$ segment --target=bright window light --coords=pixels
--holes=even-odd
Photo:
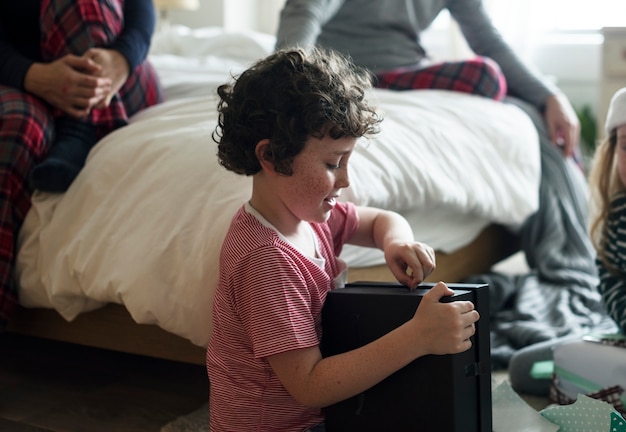
[[[597,0],[591,3],[586,0],[540,0],[539,3],[543,12],[536,14],[537,19],[540,23],[539,27],[545,30],[562,31],[595,31],[599,30],[603,27],[622,27],[626,25],[626,1],[622,0]],[[536,12],[541,9],[535,8]]]
[[[593,4],[586,0],[483,0],[493,19],[496,26],[506,33],[508,28],[513,25],[530,25],[535,30],[573,32],[581,32],[598,31],[604,27],[626,27],[626,0],[596,0]],[[450,21],[450,15],[444,10],[431,25],[434,30],[448,28]]]

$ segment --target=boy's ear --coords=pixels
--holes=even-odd
[[[270,146],[270,139],[263,139],[256,144],[255,150],[255,154],[263,170],[273,173],[275,172],[274,161],[272,153]]]

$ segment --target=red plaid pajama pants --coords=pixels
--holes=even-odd
[[[497,63],[490,58],[478,56],[472,59],[460,61],[439,63],[424,67],[407,67],[376,74],[375,87],[397,90],[422,89],[441,89],[476,94],[499,101],[505,97],[507,90],[506,80]]]
[[[18,303],[18,295],[14,273],[17,234],[31,205],[31,193],[27,180],[31,169],[45,157],[54,137],[54,121],[61,113],[42,100],[15,88],[0,85],[0,330],[6,326]],[[42,0],[40,21],[42,38],[41,44],[42,56],[48,62],[69,53],[80,55],[91,47],[106,47],[120,34],[123,24],[123,0]],[[142,109],[160,102],[163,98],[157,75],[151,65],[146,61],[135,69],[117,95],[113,98],[109,107],[92,111],[89,120],[96,125],[98,136],[103,136],[115,129],[127,124],[129,117]]]

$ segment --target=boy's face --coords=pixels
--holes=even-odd
[[[341,138],[337,140],[326,137],[322,139],[308,138],[303,150],[293,159],[293,175],[282,178],[282,199],[285,205],[297,219],[317,223],[322,223],[326,221],[340,194],[342,189],[349,186],[348,167],[348,162],[356,143],[356,138]]]
[[[617,127],[617,134],[616,153],[618,174],[623,186],[626,186],[626,124]]]

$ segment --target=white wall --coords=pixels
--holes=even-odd
[[[600,34],[587,34],[589,35],[555,38],[546,41],[533,55],[531,61],[544,73],[555,77],[558,85],[564,93],[568,95],[573,105],[578,108],[589,104],[594,112],[598,112],[600,76],[601,78],[602,45],[603,39]]]
[[[173,10],[168,12],[169,19],[172,24],[176,24],[183,25],[194,28],[209,26],[223,26],[224,8],[224,1],[220,0],[200,0],[200,8],[195,11],[183,11]]]
[[[598,109],[603,36],[601,34],[585,33],[586,34],[555,35],[543,37],[534,49],[522,55],[527,64],[556,83],[561,90],[569,97],[575,108],[579,108],[585,105],[589,105],[595,113]],[[473,55],[454,21],[446,22],[444,27],[435,25],[422,34],[422,41],[426,49],[436,60],[466,58]]]
[[[173,11],[169,14],[171,23],[184,25],[194,28],[208,26],[221,26],[231,29],[246,29],[259,31],[272,34],[276,33],[279,13],[285,0],[200,0],[200,9],[195,11]]]

